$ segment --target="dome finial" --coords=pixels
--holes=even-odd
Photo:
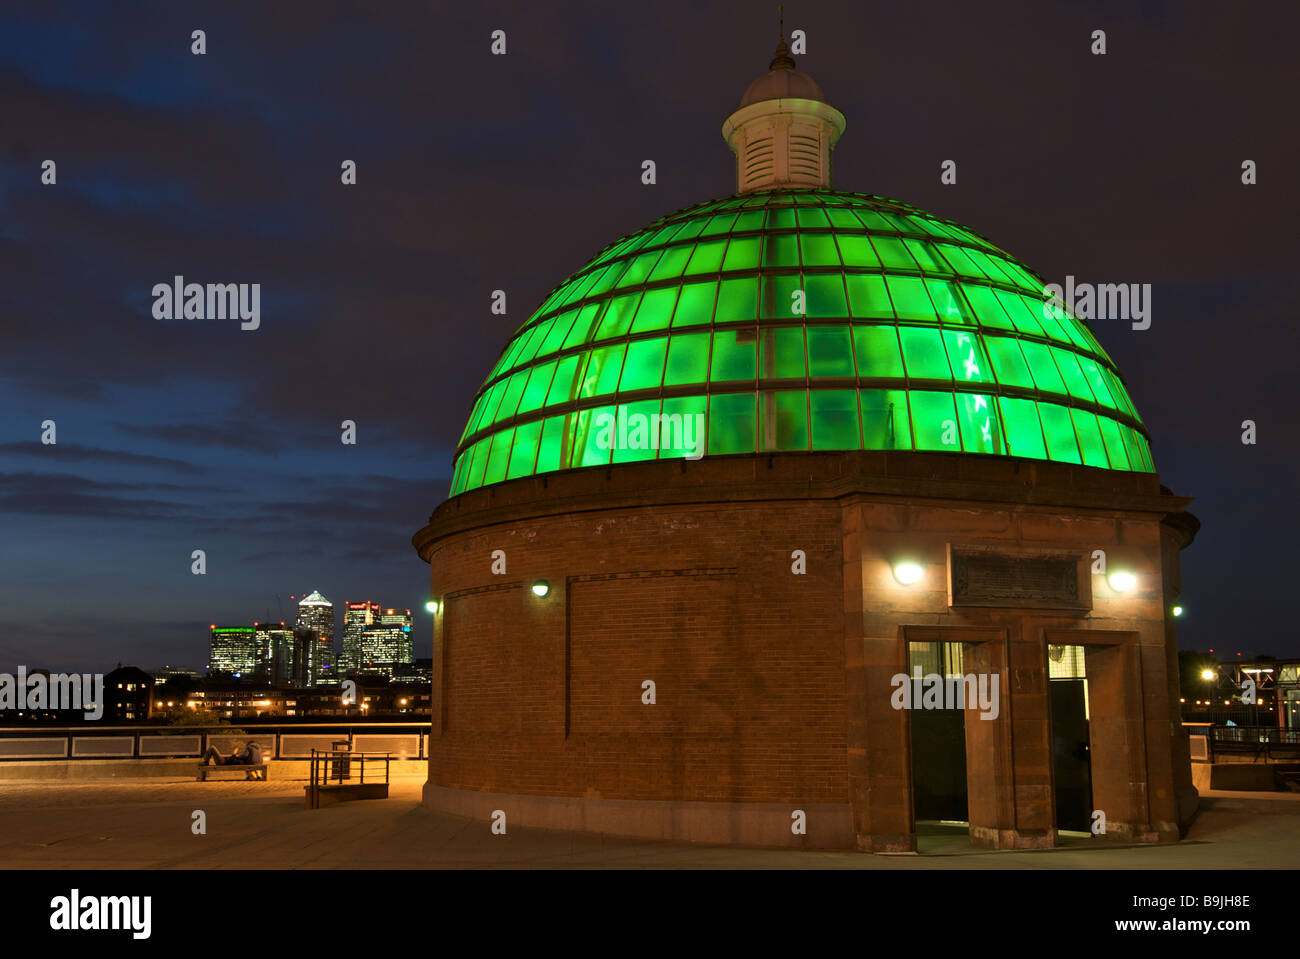
[[[783,4],[779,4],[779,39],[774,58],[769,64],[769,70],[784,69],[794,69],[796,65],[795,61],[790,54],[788,46],[785,41],[783,19]]]
[[[738,192],[775,189],[831,189],[831,150],[846,126],[844,115],[826,102],[822,90],[811,77],[797,69],[784,35],[784,3],[778,6],[780,38],[767,72],[753,81],[742,96],[740,107],[725,120],[721,134],[736,157]]]

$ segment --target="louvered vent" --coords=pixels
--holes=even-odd
[[[789,141],[789,169],[792,177],[800,176],[818,179],[821,173],[821,156],[820,143],[818,137],[802,134],[791,134]]]
[[[746,145],[743,175],[743,180],[746,185],[773,174],[774,165],[773,136],[757,138]]]
[[[755,82],[747,92],[740,108],[731,114],[723,124],[722,135],[736,158],[736,183],[739,191],[750,193],[789,186],[830,188],[831,151],[846,126],[842,113],[821,99],[820,89],[808,76],[795,72],[786,58],[774,60],[769,73]]]

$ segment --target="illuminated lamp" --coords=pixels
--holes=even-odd
[[[923,567],[918,563],[911,561],[903,561],[893,565],[893,575],[898,582],[903,585],[911,585],[919,581],[923,574]]]
[[[1118,592],[1127,592],[1131,590],[1136,586],[1137,580],[1135,575],[1131,572],[1124,570],[1116,570],[1107,575],[1108,582],[1112,589]]]

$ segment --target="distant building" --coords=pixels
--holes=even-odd
[[[227,679],[207,679],[199,687],[190,692],[183,706],[189,710],[203,710],[212,713],[220,719],[237,722],[244,719],[286,714],[285,701],[292,698],[292,693],[285,690],[258,686]],[[179,714],[181,704],[177,700],[177,707],[169,711],[172,715]]]
[[[380,617],[379,623],[364,627],[361,634],[359,673],[367,675],[383,675],[391,679],[395,678],[400,670],[412,662],[412,617],[410,609],[386,609]]]
[[[287,684],[292,682],[294,645],[293,638],[294,630],[283,622],[255,624],[256,639],[258,650],[258,664],[257,673],[268,682],[276,685]]]
[[[1277,709],[1277,724],[1279,728],[1300,729],[1300,659],[1289,658],[1241,665],[1239,669],[1242,674],[1255,680],[1259,689],[1271,694]]]
[[[168,665],[165,665],[157,669],[153,670],[152,675],[156,682],[165,682],[168,680],[176,678],[189,679],[197,679],[201,676],[199,672],[188,668]]]
[[[360,704],[365,707],[362,711],[363,715],[368,718],[406,714],[429,714],[432,706],[432,690],[430,685],[419,683],[407,683],[391,682],[381,685],[360,685],[358,690]]]
[[[259,660],[256,630],[251,627],[219,627],[211,626],[208,672],[210,676],[226,675],[238,678],[253,675],[259,668]]]
[[[432,681],[432,658],[419,658],[410,663],[400,664],[394,672],[394,681],[429,685]]]
[[[119,666],[104,676],[104,708],[103,723],[140,721],[148,720],[152,714],[152,690],[155,682],[151,675],[135,666]]]
[[[337,676],[341,679],[356,672],[361,662],[361,641],[362,633],[365,628],[378,622],[381,612],[379,604],[372,602],[346,602],[345,606],[343,635],[337,669]]]
[[[289,660],[289,684],[298,688],[307,688],[314,685],[313,678],[315,674],[315,658],[319,651],[320,639],[318,631],[312,628],[296,627],[292,633],[292,642]]]
[[[1300,729],[1300,660],[1265,657],[1249,660],[1218,661],[1211,658],[1199,658],[1193,654],[1186,657],[1181,685],[1182,721],[1289,730]]]
[[[270,720],[276,717],[336,717],[350,721],[378,720],[383,717],[428,715],[431,709],[432,687],[427,681],[394,682],[385,677],[358,680],[357,702],[345,705],[337,688],[265,687],[226,678],[213,678],[202,680],[182,698],[167,699],[165,693],[155,691],[155,715],[175,718],[185,713],[200,710],[213,714],[217,719],[234,723],[256,719]]]
[[[333,603],[316,590],[298,602],[297,628],[314,630],[317,634],[310,659],[311,676],[309,685],[326,685],[335,684],[339,681],[334,669],[334,647],[335,623]]]

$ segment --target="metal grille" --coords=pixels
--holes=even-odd
[[[360,752],[390,753],[394,759],[416,759],[419,755],[419,737],[414,735],[396,735],[392,736],[376,735],[355,735],[353,742],[354,750]]]
[[[139,740],[139,756],[198,756],[202,751],[202,737],[198,735],[186,736],[141,736]]]
[[[327,751],[332,749],[332,745],[335,741],[346,739],[347,735],[325,735],[285,734],[281,736],[280,751],[280,758],[310,758],[312,749]]]
[[[67,757],[67,740],[63,738],[20,738],[9,740],[0,740],[0,759],[49,759],[56,758],[61,759]]]
[[[78,736],[73,739],[72,757],[94,756],[99,757],[130,757],[134,755],[134,737],[130,736],[102,737],[84,737]]]
[[[1074,558],[1033,557],[1004,555],[990,552],[967,552],[954,549],[952,555],[952,605],[1000,605],[1054,608],[1082,608],[1086,605],[1079,596],[1078,560]]]

